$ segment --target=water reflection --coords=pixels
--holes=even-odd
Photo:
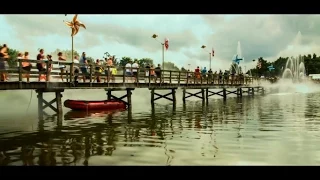
[[[200,101],[191,101],[184,105],[178,106],[156,104],[150,108],[150,112],[136,113],[131,110],[114,112],[68,112],[63,116],[65,121],[57,126],[56,122],[62,117],[46,115],[38,124],[38,131],[30,133],[23,133],[15,132],[14,136],[4,133],[0,135],[0,165],[19,165],[30,166],[34,165],[51,166],[61,165],[70,166],[80,165],[85,166],[92,165],[139,164],[144,165],[153,164],[157,165],[230,164],[315,164],[319,163],[318,153],[320,149],[316,144],[320,142],[318,133],[320,126],[319,120],[320,114],[318,110],[320,99],[319,94],[294,94],[296,95],[234,98],[230,98],[226,101],[219,99],[212,99],[207,105]]]

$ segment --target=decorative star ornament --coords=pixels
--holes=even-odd
[[[79,14],[75,14],[75,16],[74,16],[72,21],[68,22],[69,21],[65,21],[65,24],[72,29],[72,31],[71,36],[75,36],[79,31],[80,27],[84,27],[82,28],[86,29],[86,26],[77,19],[78,15]]]

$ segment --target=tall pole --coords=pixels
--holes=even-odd
[[[213,54],[209,53],[209,59],[210,63],[208,64],[210,64],[209,69],[211,69],[211,55]]]
[[[72,58],[71,56],[72,61],[71,70],[70,69],[71,73],[70,71],[71,76],[70,83],[73,79],[73,74],[74,70],[73,72],[74,66],[74,57],[73,59],[74,53],[73,55],[74,51],[73,48],[74,50],[74,40],[73,36],[71,36],[72,38],[72,50],[71,48],[72,52],[71,51]]]
[[[162,68],[164,71],[164,43],[161,43],[162,47]]]
[[[165,70],[164,65],[164,45],[165,47],[164,43],[161,43],[162,47],[162,82],[164,82],[164,68]]]

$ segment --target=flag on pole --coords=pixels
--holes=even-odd
[[[212,55],[214,58],[214,49],[212,47]]]
[[[165,45],[166,50],[168,50],[169,46],[169,39],[167,38],[165,38],[164,47]]]

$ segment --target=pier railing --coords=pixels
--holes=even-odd
[[[100,65],[93,63],[85,64],[60,61],[37,60],[23,59],[17,59],[15,62],[7,63],[8,59],[0,58],[0,63],[8,64],[4,69],[0,69],[0,73],[6,73],[10,77],[10,81],[15,81],[11,79],[17,78],[17,81],[22,82],[26,74],[29,74],[30,79],[38,78],[41,75],[45,75],[52,78],[46,78],[45,81],[52,81],[52,79],[60,79],[61,75],[68,82],[72,82],[75,75],[77,76],[80,84],[83,76],[84,76],[88,79],[90,83],[97,83],[97,77],[102,78],[101,82],[112,83],[147,83],[152,84],[152,83],[181,84],[204,84],[233,85],[253,84],[256,79],[255,78],[242,75],[230,75],[226,76],[213,73],[204,75],[197,76],[196,72],[167,70],[160,70],[161,76],[159,77],[154,76],[151,74],[156,74],[156,69],[144,68],[139,68],[117,67],[104,65]],[[51,71],[41,71],[39,72],[36,65],[38,63],[43,63],[46,69],[52,65]],[[30,72],[25,71],[22,66],[23,62],[30,62],[32,66]],[[135,69],[137,70],[135,75],[127,75],[126,71],[128,68],[131,72]],[[70,72],[72,64],[74,68],[79,68],[79,73],[74,73]],[[81,72],[80,67],[86,67],[88,73],[84,74]],[[65,65],[64,71],[60,72],[59,66]],[[112,68],[116,68],[118,72],[116,74],[112,74]],[[11,67],[7,66],[11,63]],[[16,64],[13,67],[12,64]]]

